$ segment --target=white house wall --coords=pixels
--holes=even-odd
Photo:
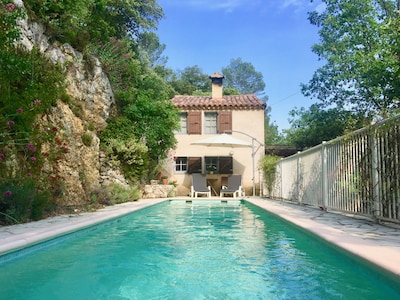
[[[185,134],[176,134],[178,144],[176,149],[170,152],[169,158],[166,162],[165,168],[170,175],[170,181],[176,181],[178,195],[188,195],[192,181],[192,176],[189,174],[182,174],[174,172],[174,157],[203,157],[202,166],[204,173],[204,156],[233,156],[233,174],[242,174],[242,183],[247,195],[251,195],[253,183],[252,180],[253,173],[252,164],[252,148],[210,147],[198,145],[192,145],[192,143],[208,137],[215,136],[212,134],[195,134],[191,135]],[[232,111],[232,130],[241,131],[255,138],[261,142],[264,141],[264,110],[242,110],[240,111]],[[260,147],[255,156],[255,179],[257,194],[259,194],[260,180],[260,173],[258,169],[258,162],[264,155],[264,147]],[[247,142],[251,143],[253,139],[243,134],[233,132],[232,136]],[[207,176],[216,178],[220,175],[213,174]],[[255,141],[255,150],[260,145]],[[204,114],[201,119],[204,121]]]

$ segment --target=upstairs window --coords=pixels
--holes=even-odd
[[[218,114],[215,112],[205,112],[204,115],[204,133],[207,134],[217,134],[218,132]]]
[[[202,119],[203,115],[202,111],[191,111],[187,112],[183,112],[179,114],[180,120],[180,130],[175,133],[180,134],[202,134],[202,127],[204,134],[213,134],[222,133],[226,130],[232,130],[232,112],[230,111],[208,112],[204,112],[204,123]]]
[[[175,132],[178,134],[187,134],[188,130],[188,114],[185,112],[179,114],[180,124],[180,129],[177,131]]]

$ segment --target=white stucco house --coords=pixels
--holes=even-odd
[[[192,173],[200,173],[207,174],[207,182],[212,188],[212,196],[218,196],[222,185],[227,185],[227,177],[231,174],[242,174],[242,185],[247,196],[253,193],[260,194],[261,173],[258,169],[258,162],[264,154],[264,123],[265,103],[254,94],[223,96],[223,76],[216,71],[210,78],[212,82],[212,96],[176,96],[171,100],[180,111],[180,130],[174,134],[178,142],[176,149],[172,150],[166,163],[166,169],[171,181],[175,181],[177,185],[177,195],[188,195],[192,184]],[[200,140],[219,135],[226,132],[236,138],[249,143],[255,147],[215,146],[194,145]],[[253,161],[255,165],[253,170]]]

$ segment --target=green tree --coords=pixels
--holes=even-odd
[[[183,95],[191,95],[197,92],[210,92],[211,88],[211,83],[208,75],[204,73],[200,67],[196,65],[184,68],[186,69],[178,70],[175,74],[175,76],[171,79],[170,83],[177,93]]]
[[[87,51],[99,57],[109,76],[117,102],[117,115],[110,121],[108,126],[101,136],[106,147],[111,144],[120,145],[118,141],[130,140],[134,147],[124,148],[119,147],[115,157],[121,159],[133,155],[131,160],[137,163],[127,165],[123,163],[126,174],[130,174],[131,180],[140,180],[132,176],[147,175],[143,172],[128,169],[146,167],[150,170],[154,169],[160,160],[165,158],[168,150],[175,147],[176,141],[173,131],[178,128],[178,113],[170,100],[174,94],[172,87],[166,82],[164,78],[146,64],[142,64],[135,53],[130,49],[134,48],[131,41],[112,38],[109,42],[103,45],[90,47]],[[132,141],[140,142],[146,146],[147,152],[145,157],[141,155],[143,162],[138,163],[137,155],[133,151],[137,145]]]
[[[237,88],[231,87],[224,87],[223,90],[223,95],[239,95],[240,93]]]
[[[166,46],[165,44],[161,44],[159,39],[156,33],[147,31],[139,34],[138,43],[138,47],[137,51],[139,54],[139,58],[142,62],[142,64],[146,65],[153,69],[157,67],[165,66],[168,60],[168,58],[162,54],[165,50]]]
[[[383,0],[322,0],[327,5],[323,12],[314,11],[309,14],[309,19],[312,24],[319,27],[320,43],[313,46],[313,50],[321,60],[326,61],[325,65],[317,69],[309,83],[302,86],[303,95],[316,97],[326,105],[336,105],[339,109],[343,107],[370,115],[388,116],[389,112],[399,112],[400,88],[400,48],[399,44],[400,38],[399,1]]]
[[[240,94],[261,94],[265,88],[265,84],[263,80],[263,76],[261,72],[256,71],[254,67],[251,63],[247,62],[243,62],[241,58],[231,59],[230,64],[222,69],[222,72],[224,76],[224,87],[229,88],[236,88]]]
[[[132,131],[137,138],[145,143],[148,149],[148,155],[150,160],[149,165],[150,169],[154,167],[159,161],[165,158],[168,150],[176,146],[176,141],[173,130],[178,129],[178,112],[170,100],[173,96],[173,90],[158,74],[150,70],[143,76],[142,80],[133,92],[124,94],[124,104],[122,108],[122,114],[132,121]]]
[[[89,42],[100,41],[107,42],[110,37],[125,38],[128,36],[132,39],[138,39],[141,33],[145,31],[157,28],[158,21],[163,17],[163,12],[161,6],[154,0],[139,1],[135,0],[119,1],[121,0],[101,0],[97,1],[91,0],[61,1],[45,0],[24,0],[26,6],[31,19],[38,19],[46,25],[47,34],[53,39],[69,43],[79,50],[83,50]]]
[[[349,111],[340,110],[336,108],[324,109],[321,104],[312,104],[308,110],[304,108],[290,110],[291,119],[289,121],[291,125],[291,129],[284,130],[286,143],[295,146],[299,149],[309,148],[318,145],[324,141],[328,141],[345,134],[348,131],[360,128],[367,124],[368,119],[362,114],[355,115],[353,112]]]
[[[222,70],[224,77],[224,95],[247,94],[257,94],[261,96],[265,87],[262,73],[255,70],[254,66],[248,62],[243,62],[241,58],[231,59],[230,64]],[[278,131],[278,128],[275,124],[271,123],[270,114],[270,108],[266,108],[265,112],[264,129],[265,135],[264,140],[265,144],[276,144],[281,142],[282,138]],[[264,95],[261,99],[267,103],[268,96]]]
[[[270,112],[270,107],[267,107],[265,111],[264,126],[264,144],[267,145],[271,145],[280,144],[284,143],[284,137],[279,132],[278,126],[273,122],[272,123],[271,118],[269,114]]]
[[[90,39],[90,35],[88,31],[88,23],[90,19],[92,6],[94,5],[95,0],[60,1],[45,0],[25,0],[24,4],[28,11],[28,14],[31,20],[38,21],[46,25],[46,35],[49,36],[51,40],[56,40],[69,43],[81,51]]]

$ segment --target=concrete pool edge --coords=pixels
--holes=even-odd
[[[358,236],[351,232],[346,231],[346,225],[341,228],[336,228],[312,218],[308,215],[301,215],[301,206],[293,204],[284,204],[279,201],[253,198],[249,198],[244,200],[266,210],[299,227],[315,235],[329,243],[354,255],[368,262],[393,276],[400,281],[400,239],[397,244],[389,245],[382,243],[367,236],[364,237]],[[342,215],[338,215],[340,219],[358,221]],[[331,213],[318,212],[318,210],[314,209],[317,214],[324,215],[335,215]]]
[[[163,202],[168,201],[168,199],[147,199],[133,202],[128,202],[103,208],[94,212],[90,212],[79,214],[64,215],[33,222],[8,226],[0,227],[0,256],[49,240],[53,238],[68,234],[100,223],[114,219],[144,208]]]

